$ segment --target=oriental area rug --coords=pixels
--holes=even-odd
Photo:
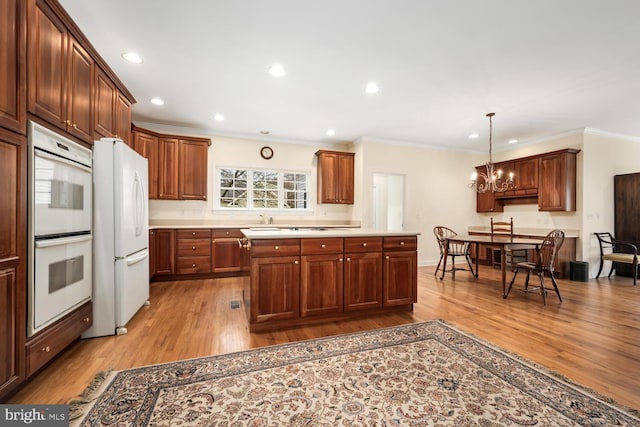
[[[86,395],[84,400],[92,405],[75,423],[85,426],[435,426],[640,426],[637,412],[619,406],[535,365],[465,333],[441,320],[273,346],[235,353],[143,367],[117,372],[107,381],[96,399]]]

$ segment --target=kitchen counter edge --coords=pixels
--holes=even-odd
[[[420,232],[396,231],[383,231],[370,229],[352,228],[329,228],[324,230],[304,229],[293,230],[284,228],[284,229],[264,231],[244,228],[240,230],[249,240],[264,239],[306,238],[339,237],[378,237],[401,236],[419,236]]]

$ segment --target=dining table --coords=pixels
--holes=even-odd
[[[503,298],[507,298],[506,291],[506,257],[507,249],[513,250],[524,249],[533,249],[538,250],[544,238],[525,238],[497,235],[484,235],[460,234],[448,238],[444,250],[442,274],[440,280],[444,279],[448,255],[449,243],[456,243],[462,244],[466,243],[475,245],[475,271],[470,271],[476,279],[479,277],[479,250],[480,246],[490,247],[501,250],[501,274]]]

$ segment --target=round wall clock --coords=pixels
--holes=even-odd
[[[260,151],[260,155],[265,159],[270,159],[272,158],[274,153],[272,148],[268,146],[263,146]]]

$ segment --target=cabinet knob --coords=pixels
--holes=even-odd
[[[51,347],[47,346],[42,348],[42,352],[44,352],[49,353],[51,349],[49,348]]]
[[[343,262],[343,258],[339,258],[339,261],[342,262]]]
[[[76,123],[75,123],[71,126],[75,129],[78,129],[78,127]]]
[[[326,244],[322,243],[324,244],[321,244],[321,248],[326,248]]]
[[[276,250],[279,250],[279,246],[274,246],[275,251]]]
[[[294,261],[294,264],[299,264],[299,261],[295,260],[297,261]]]
[[[70,119],[69,121],[68,119],[63,122],[64,123],[67,125],[71,125]]]
[[[388,256],[384,257],[388,260],[391,258]]]
[[[192,246],[192,250],[196,250],[196,246]]]
[[[352,260],[349,258],[350,257],[346,258],[347,262],[350,262]]]
[[[194,267],[195,269],[196,265],[195,262],[194,264],[193,262],[192,267]]]
[[[367,247],[367,243],[365,242],[366,243],[362,243],[363,248],[364,247]]]
[[[405,244],[404,240],[403,242],[402,240],[400,243],[401,246],[404,246]]]
[[[193,233],[192,231],[192,235],[195,236],[196,234],[195,230]]]
[[[231,233],[228,231],[227,230],[226,235],[229,235]]]
[[[86,317],[85,319],[84,317],[82,321],[85,323],[89,323],[90,321],[90,317]]]

